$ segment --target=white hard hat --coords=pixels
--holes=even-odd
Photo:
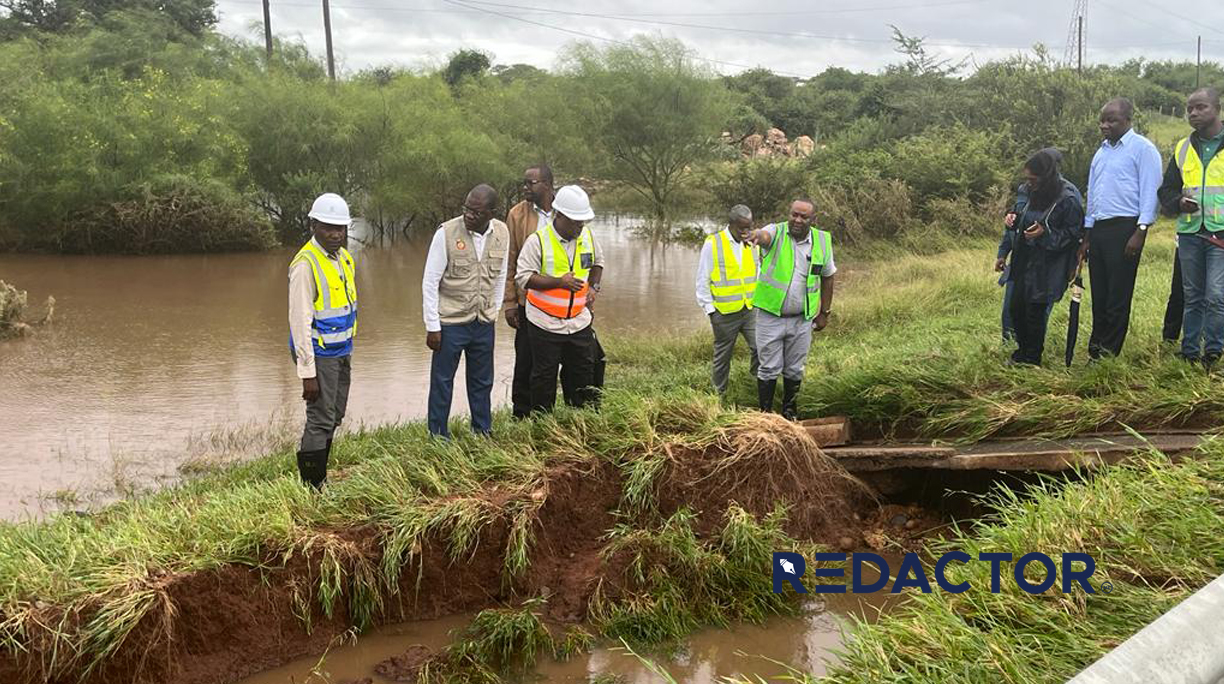
[[[334,193],[323,193],[314,202],[308,216],[325,224],[350,226],[352,222],[348,205],[342,197]]]
[[[561,188],[557,191],[553,201],[553,208],[570,219],[577,221],[584,221],[593,219],[595,215],[592,209],[588,195],[582,188],[576,185],[569,185]]]

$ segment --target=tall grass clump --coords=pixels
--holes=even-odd
[[[609,533],[604,559],[613,567],[623,568],[621,576],[605,582],[592,600],[591,619],[602,635],[643,644],[657,644],[681,638],[702,625],[728,626],[732,620],[761,621],[772,615],[792,615],[799,606],[762,581],[763,563],[777,550],[811,551],[787,536],[781,529],[786,514],[781,508],[760,521],[737,506],[729,508],[722,531],[714,538],[702,538],[694,532],[695,515],[687,509],[680,510],[655,528],[642,528],[622,522]]]
[[[1023,497],[1002,488],[992,498],[994,513],[988,524],[956,534],[933,550],[937,554],[956,548],[976,558],[980,552],[1011,552],[1014,558],[1038,550],[1054,557],[1069,551],[1087,552],[1096,560],[1092,595],[1078,588],[1064,595],[1058,586],[1037,596],[1024,593],[1007,577],[1012,566],[1005,564],[1001,593],[991,594],[989,563],[950,564],[949,582],[970,581],[972,589],[962,594],[917,593],[898,609],[872,625],[862,621],[827,679],[832,684],[905,682],[910,683],[1063,682],[1224,571],[1224,443],[1217,439],[1205,445],[1200,458],[1175,463],[1157,452],[1130,464],[1105,469],[1089,480],[1069,485],[1046,481]],[[1044,576],[1039,568],[1029,581],[1039,581]],[[1100,589],[1106,580],[1113,586],[1110,594]]]

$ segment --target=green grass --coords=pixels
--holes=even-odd
[[[1057,588],[1039,595],[1024,594],[1005,575],[1001,594],[989,593],[989,564],[950,565],[949,582],[970,581],[974,587],[963,594],[920,594],[874,624],[860,623],[839,664],[826,679],[830,684],[1063,682],[1224,571],[1224,441],[1216,440],[1206,450],[1205,458],[1176,464],[1155,453],[1142,462],[1112,468],[1084,483],[1063,487],[1050,482],[1023,499],[1004,489],[996,496],[997,513],[992,524],[950,539],[935,552],[956,548],[974,557],[982,551],[1011,553],[1085,551],[1096,560],[1095,588],[1108,579],[1113,593],[1058,592]]]
[[[1124,356],[1087,367],[1087,345],[1092,323],[1090,290],[1082,306],[1075,364],[1068,370],[1063,364],[1069,301],[1058,302],[1051,318],[1042,369],[1004,367],[1010,349],[1001,344],[999,318],[1002,294],[992,270],[994,245],[980,241],[933,257],[897,256],[868,262],[842,259],[831,326],[815,337],[798,405],[805,415],[846,415],[865,433],[921,436],[966,442],[1007,435],[1063,436],[1128,425],[1145,430],[1195,422],[1215,424],[1214,416],[1224,415],[1224,382],[1180,361],[1159,341],[1172,266],[1171,224],[1160,223],[1148,243],[1141,264]],[[609,338],[606,346],[618,386],[649,393],[661,380],[678,386],[707,387],[711,334],[702,329],[663,345],[653,341]],[[756,404],[755,380],[747,373],[747,351],[740,344],[733,369],[730,400],[748,407]]]
[[[338,441],[332,482],[322,497],[299,483],[287,452],[230,468],[154,495],[118,503],[89,518],[62,514],[42,522],[0,523],[0,647],[17,653],[38,646],[45,670],[58,676],[92,669],[122,647],[137,625],[151,616],[167,635],[175,614],[165,589],[164,578],[233,564],[274,569],[299,556],[321,561],[315,582],[294,587],[293,611],[309,630],[316,609],[329,618],[343,605],[357,628],[364,628],[393,604],[401,574],[422,554],[426,538],[436,535],[447,542],[446,554],[460,562],[473,554],[490,524],[506,523],[511,534],[501,568],[504,582],[521,575],[530,566],[535,515],[547,497],[539,497],[548,467],[606,462],[635,475],[638,525],[649,523],[654,483],[637,464],[665,460],[675,446],[698,449],[726,436],[737,417],[709,396],[681,388],[642,397],[620,389],[607,393],[601,412],[565,410],[531,422],[512,422],[499,414],[492,441],[461,432],[450,444],[428,439],[420,422],[356,433]],[[759,559],[750,554],[780,542],[773,517],[758,528],[742,513],[728,519],[724,538],[693,541],[721,566],[720,574],[705,577],[709,583],[733,573],[740,580],[722,588],[717,611],[700,614],[709,620],[758,619],[779,606],[746,581],[759,568]],[[355,528],[374,528],[380,553],[372,554],[343,533]],[[581,635],[569,635],[565,651],[581,648],[586,641]],[[49,615],[64,618],[59,624],[46,624]],[[496,484],[497,503],[490,499],[491,484]]]
[[[1158,114],[1148,114],[1141,132],[1153,142],[1164,156],[1167,164],[1168,157],[1172,154],[1173,147],[1181,138],[1185,137],[1190,133],[1191,129],[1185,118]]]
[[[770,558],[773,551],[787,550],[811,553],[815,547],[798,545],[780,529],[786,513],[781,509],[760,521],[735,505],[727,512],[726,523],[718,537],[704,540],[693,531],[694,514],[683,509],[654,529],[620,523],[609,534],[610,543],[604,548],[607,559],[622,563],[625,576],[613,579],[611,592],[598,591],[591,605],[591,621],[604,636],[651,644],[677,640],[704,625],[729,626],[733,620],[760,621],[771,615],[792,614],[799,606],[782,595],[763,590],[762,560]]]
[[[498,413],[493,440],[478,439],[459,428],[450,444],[431,440],[421,422],[350,433],[335,443],[333,481],[322,498],[299,484],[289,451],[217,469],[167,491],[115,504],[88,518],[62,514],[40,522],[0,523],[0,647],[13,651],[34,648],[50,673],[79,672],[120,649],[140,619],[172,620],[162,578],[226,566],[275,567],[305,553],[323,559],[319,578],[295,589],[294,611],[308,628],[316,609],[330,616],[343,602],[358,627],[366,625],[396,600],[397,579],[423,551],[426,538],[439,534],[451,559],[469,558],[491,524],[508,524],[510,543],[501,564],[503,582],[511,581],[530,568],[539,491],[549,469],[564,464],[612,463],[623,475],[622,525],[609,532],[609,553],[629,560],[617,594],[602,590],[593,621],[601,634],[647,642],[678,638],[700,624],[721,624],[787,610],[775,597],[757,592],[760,556],[791,543],[779,535],[777,518],[757,520],[733,509],[717,536],[698,538],[686,513],[650,523],[657,483],[677,443],[701,450],[741,419],[733,404],[755,405],[755,382],[747,375],[747,351],[739,349],[727,405],[707,394],[710,334],[701,329],[671,340],[604,337],[610,356],[609,390],[600,412],[567,410],[522,423]],[[1144,254],[1124,357],[1087,368],[1083,363],[1092,314],[1084,302],[1077,364],[1069,370],[1060,365],[1067,303],[1055,307],[1044,369],[1006,369],[998,319],[1001,290],[994,284],[992,244],[976,240],[930,258],[892,250],[843,255],[833,323],[814,343],[800,400],[802,413],[850,415],[859,431],[970,441],[1000,435],[1059,436],[1124,424],[1147,430],[1221,415],[1224,403],[1222,379],[1175,360],[1158,342],[1173,252],[1167,224],[1161,224]],[[918,601],[929,623],[910,618],[912,609],[865,630],[850,656],[884,679],[887,672],[938,674],[964,656],[972,662],[951,676],[974,682],[976,662],[1016,676],[1087,659],[1155,615],[1220,567],[1219,531],[1221,516],[1217,465],[1205,463],[1118,470],[1062,496],[1052,485],[1032,501],[1006,500],[998,525],[964,544],[1032,546],[1046,541],[1094,552],[1138,604],[1097,597],[1077,604],[1016,597]],[[380,552],[374,562],[340,532],[355,527],[374,528]],[[1048,632],[1072,649],[1058,658],[1036,649],[1033,640]],[[1051,628],[1067,615],[1105,628],[1095,643],[1080,624]],[[1124,574],[1123,567],[1164,583],[1158,590]],[[982,624],[990,624],[1001,635],[980,645]],[[487,495],[492,482],[505,498],[496,506]],[[1023,637],[1006,649],[1005,636]],[[883,646],[896,640],[894,656]]]

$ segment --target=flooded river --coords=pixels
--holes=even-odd
[[[287,342],[287,265],[294,250],[255,254],[147,257],[97,257],[0,255],[0,278],[28,292],[32,303],[56,297],[56,323],[26,339],[0,344],[0,517],[12,519],[77,505],[92,492],[123,493],[124,487],[174,478],[183,462],[205,453],[224,452],[297,433],[302,422],[301,389],[289,357]],[[430,358],[425,342],[420,286],[429,236],[384,247],[351,246],[358,260],[361,324],[354,360],[349,426],[424,417]],[[607,259],[596,325],[600,332],[701,327],[706,320],[692,298],[696,247],[654,242],[635,236],[630,220],[591,221]],[[513,363],[513,331],[501,321],[497,333],[495,404],[508,404]],[[462,381],[456,383],[454,411],[467,411]]]

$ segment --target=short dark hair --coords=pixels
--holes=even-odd
[[[1107,102],[1105,106],[1108,107],[1112,105],[1117,107],[1122,116],[1128,121],[1133,119],[1134,111],[1134,105],[1132,101],[1125,97],[1117,97]]]
[[[1191,93],[1191,97],[1200,93],[1201,93],[1208,99],[1210,103],[1217,107],[1221,107],[1221,95],[1219,89],[1213,86],[1207,86],[1198,89]]]
[[[805,194],[800,194],[792,200],[792,204],[795,202],[801,202],[809,204],[812,208],[814,213],[816,208],[816,204],[814,200],[809,196]]]
[[[485,203],[489,210],[496,208],[499,198],[498,192],[491,185],[482,183],[476,186],[469,191],[468,196],[473,197]]]
[[[539,164],[530,167],[526,170],[535,170],[539,172],[540,180],[547,182],[549,186],[554,186],[554,178],[552,170],[548,164]]]

